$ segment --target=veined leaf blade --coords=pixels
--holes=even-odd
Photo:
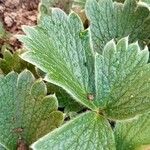
[[[78,150],[82,149],[83,150],[97,150],[101,149],[108,150],[115,150],[115,146],[112,129],[111,128],[107,120],[106,120],[101,116],[100,115],[95,113],[96,112],[88,112],[83,114],[69,122],[44,137],[40,139],[31,146],[33,149],[40,150],[47,150],[51,147],[52,150]]]
[[[79,102],[91,109],[97,109],[93,102],[88,100],[87,95],[90,93],[95,94],[94,78],[94,56],[90,46],[89,37],[88,31],[84,31],[83,25],[81,21],[77,15],[73,13],[68,16],[62,11],[58,9],[53,9],[51,16],[45,16],[37,27],[33,28],[24,28],[26,35],[19,38],[24,44],[26,48],[27,46],[28,51],[24,53],[21,57],[25,60],[37,66],[43,71],[47,73],[46,80],[63,88],[74,98]]]
[[[141,40],[141,42],[142,46],[144,43],[142,43],[145,39],[148,39],[150,34],[149,30],[150,24],[150,18],[148,17],[150,13],[150,10],[148,4],[144,3],[144,4],[139,2],[135,0],[125,0],[124,4],[116,2],[114,2],[111,0],[99,0],[98,2],[95,0],[87,0],[85,11],[86,9],[86,12],[87,16],[90,21],[90,27],[92,38],[94,50],[101,54],[106,43],[112,39],[114,39],[117,41],[121,39],[123,37],[130,35],[130,41],[131,43],[137,41],[137,40]]]
[[[0,143],[8,149],[12,150],[17,149],[17,145],[19,142],[21,140],[25,142],[27,146],[52,130],[60,125],[63,121],[63,115],[61,112],[57,111],[58,107],[58,103],[55,95],[46,96],[47,92],[45,83],[41,80],[35,80],[34,76],[27,69],[19,74],[12,72],[5,76],[0,76],[0,132]]]
[[[128,37],[121,39],[116,45],[113,40],[107,43],[105,47],[102,55],[96,55],[96,94],[97,92],[96,99],[96,104],[105,112],[108,117],[115,119],[122,119],[134,117],[136,115],[148,112],[150,109],[150,97],[149,93],[150,83],[150,64],[147,64],[149,57],[149,52],[147,47],[143,50],[141,50],[137,42],[132,44],[128,44]]]
[[[115,135],[117,150],[134,150],[132,149],[139,150],[145,150],[144,147],[146,148],[146,147],[148,148],[150,144],[150,113],[147,113],[131,120],[123,121],[124,122],[119,122],[116,124],[115,131]]]

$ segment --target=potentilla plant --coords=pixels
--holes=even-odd
[[[144,150],[148,148],[150,144],[150,96],[149,92],[150,86],[150,76],[149,51],[147,46],[144,46],[150,37],[150,11],[148,3],[134,0],[126,0],[124,4],[115,2],[111,0],[87,0],[85,8],[86,14],[90,24],[89,29],[84,29],[83,24],[78,15],[73,12],[68,15],[58,8],[52,9],[50,15],[44,15],[40,19],[37,27],[30,27],[24,26],[23,29],[26,35],[17,36],[22,41],[26,50],[21,56],[21,58],[39,68],[46,73],[44,80],[60,87],[66,91],[73,99],[84,106],[87,110],[61,126],[60,125],[63,119],[61,112],[57,111],[58,107],[55,95],[50,96],[47,104],[39,105],[35,111],[37,115],[30,120],[31,124],[27,124],[28,130],[27,135],[21,134],[24,139],[28,139],[28,142],[33,150],[140,150]],[[31,85],[36,83],[29,72],[25,71],[18,76],[12,73],[4,78],[0,79],[13,85],[12,81],[15,82],[20,93],[24,93],[20,87],[22,82],[27,84],[26,77],[32,83],[26,90],[27,95],[32,99],[32,93],[36,94],[34,99],[39,96],[40,86],[42,90],[46,84],[40,80],[37,87]],[[51,132],[48,123],[53,124],[50,120],[58,117],[49,117],[44,108],[52,105],[52,98],[54,102],[53,108],[49,113],[57,112],[61,120],[57,124],[59,127]],[[31,129],[37,127],[37,122],[41,122],[40,129],[41,133],[38,137],[36,131]],[[28,100],[25,108],[32,110],[29,99],[24,95]],[[3,145],[9,145],[8,148],[12,149],[8,140],[3,140]],[[41,120],[34,122],[38,115],[40,115]],[[45,100],[45,93],[43,89],[42,95]],[[46,132],[42,128],[43,120]],[[42,110],[42,114],[38,111],[38,107]],[[44,113],[47,116],[44,122]],[[3,100],[7,97],[5,92]],[[29,94],[28,89],[33,89]],[[31,112],[32,116],[34,116],[34,111]],[[8,132],[3,137],[7,137]],[[44,137],[44,133],[48,133]]]

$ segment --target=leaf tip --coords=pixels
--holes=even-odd
[[[36,142],[31,145],[30,146],[31,149],[35,150],[36,148]]]
[[[144,51],[149,51],[149,49],[147,45],[146,45],[143,50]]]
[[[128,43],[129,41],[129,37],[130,35],[127,36],[122,38],[117,42],[119,43],[121,41],[125,41],[125,43]]]
[[[29,27],[26,25],[22,25],[21,27],[24,32],[26,33],[26,32]]]
[[[110,51],[110,49],[116,50],[116,47],[115,40],[113,39],[107,43],[104,48],[103,54],[104,56],[104,53]]]
[[[27,69],[24,69],[18,76],[18,80],[20,80],[22,78],[27,77],[34,81],[35,79],[34,74],[33,76],[32,72]]]

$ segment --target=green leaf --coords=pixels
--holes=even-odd
[[[65,90],[58,86],[48,82],[46,82],[47,89],[47,93],[50,94],[55,94],[58,100],[59,106],[59,108],[64,110],[65,113],[76,112],[82,112],[83,107],[84,109],[83,105],[82,105],[74,100]],[[36,68],[36,73],[37,71],[38,76],[44,78],[46,74],[41,70],[38,68]]]
[[[59,87],[50,83],[47,83],[47,87],[48,93],[53,94],[55,93],[59,103],[59,107],[62,108],[64,108],[65,113],[72,112],[76,111],[75,112],[81,111],[84,107],[82,106],[84,105],[81,105],[77,102],[67,93],[66,92],[66,91]]]
[[[149,4],[150,2],[150,0],[141,0],[141,1]]]
[[[51,7],[56,7],[60,8],[66,12],[69,13],[72,5],[72,2],[74,1],[70,0],[41,0],[40,4],[39,5],[39,13],[40,11],[39,16],[39,18],[42,19],[42,17],[46,15],[50,15],[51,13]]]
[[[143,150],[141,149],[145,147],[149,148],[147,146],[150,145],[150,113],[149,113],[142,115],[134,119],[121,122],[119,122],[116,124],[115,131],[115,135],[117,150],[133,150],[138,149]],[[143,145],[144,145],[146,146],[142,146]]]
[[[79,102],[91,109],[96,109],[96,106],[87,98],[89,93],[93,94],[95,90],[94,87],[94,57],[90,47],[89,36],[88,31],[84,31],[84,28],[82,23],[78,16],[74,13],[71,13],[68,17],[64,12],[59,9],[53,9],[51,16],[45,16],[42,20],[40,25],[34,28],[24,27],[24,31],[27,35],[19,37],[19,38],[24,44],[28,51],[24,53],[21,57],[25,60],[35,65],[43,71],[47,73],[46,80],[61,87],[67,91],[71,96]]]
[[[0,145],[0,150],[6,150],[1,144]]]
[[[82,150],[102,150],[100,149],[109,150],[115,150],[115,145],[113,133],[108,121],[98,114],[94,112],[87,112],[72,120],[65,124],[61,127],[55,130],[49,134],[40,139],[31,146],[33,149],[40,150],[49,150],[50,147],[51,149],[52,150]]]
[[[140,0],[143,2],[148,4],[150,8],[150,0]]]
[[[39,5],[39,16],[41,20],[41,17],[43,17],[43,15],[50,14],[50,10],[51,2],[53,0],[41,0],[41,1]]]
[[[74,0],[73,3],[73,7],[79,7],[83,9],[84,9],[85,5],[87,0]],[[115,1],[120,2],[124,2],[126,0],[112,0]],[[150,1],[148,0],[142,0],[145,1]],[[96,0],[99,1],[101,0]]]
[[[95,0],[88,0],[86,4],[86,14],[90,21],[90,27],[92,38],[94,50],[100,53],[101,54],[105,44],[112,39],[114,39],[117,41],[123,37],[130,35],[130,42],[134,42],[137,40],[141,40],[141,43],[142,42],[150,37],[150,29],[149,31],[150,23],[150,19],[149,15],[150,13],[148,5],[146,3],[138,2],[135,0],[126,0],[124,4],[118,3],[111,0],[99,0],[98,2]]]
[[[19,50],[11,52],[5,48],[3,49],[2,47],[2,51],[1,53],[3,57],[4,58],[0,58],[0,67],[4,74],[6,74],[12,71],[14,71],[18,73],[19,73],[23,70],[27,68],[29,70],[33,72],[35,76],[36,75],[37,76],[36,74],[35,67],[32,65],[26,62],[19,57],[19,56],[21,53],[21,51]]]
[[[0,19],[0,39],[2,39],[5,35],[5,30],[1,21]]]
[[[134,117],[135,115],[144,113],[150,111],[150,96],[149,92],[150,86],[150,64],[147,64],[149,56],[149,52],[147,47],[141,51],[139,46],[137,42],[136,43],[128,44],[128,37],[121,39],[116,45],[113,40],[108,42],[103,51],[103,55],[97,55],[95,65],[96,63],[96,94],[97,92],[96,99],[97,104],[101,108],[100,110],[107,115],[107,117],[114,119],[122,119]]]
[[[25,45],[28,50],[22,56],[23,59],[35,65],[43,71],[47,73],[47,81],[59,86],[66,90],[76,101],[93,110],[99,109],[100,113],[104,114],[111,119],[124,119],[134,117],[135,115],[144,113],[150,110],[150,102],[149,100],[150,96],[147,92],[150,86],[149,78],[150,70],[150,66],[148,63],[149,53],[147,47],[142,51],[141,51],[137,42],[132,44],[128,45],[128,38],[124,38],[119,41],[117,45],[112,41],[107,44],[102,55],[98,55],[94,58],[93,52],[91,50],[89,39],[88,30],[85,31],[78,17],[73,13],[68,16],[63,12],[58,9],[54,9],[52,15],[44,17],[40,25],[34,28],[24,28],[26,35],[19,38]]]
[[[35,141],[42,136],[46,134],[61,124],[63,120],[63,115],[61,112],[57,111],[58,107],[58,103],[55,95],[50,95],[46,96],[47,91],[45,83],[41,80],[35,80],[34,76],[28,71],[26,70],[19,74],[12,72],[5,76],[0,76],[0,132],[0,143],[8,149],[13,150],[17,148],[17,143],[21,140],[25,142],[28,145]]]

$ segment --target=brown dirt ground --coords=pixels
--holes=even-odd
[[[31,26],[36,24],[37,19],[38,7],[39,0],[0,0],[0,19],[3,23],[4,24],[4,28],[9,32],[14,35],[14,34],[18,34],[22,33],[22,31],[21,26],[24,25],[31,25]],[[16,49],[20,47],[20,43],[12,36],[11,37],[9,40],[9,44],[10,44]]]
[[[22,24],[23,25],[35,25],[36,23],[37,15],[37,11],[39,0],[0,0],[0,16],[2,20],[4,23],[6,29],[12,33],[14,33],[14,34],[19,32],[20,33]]]
[[[1,46],[4,42],[10,44],[15,50],[21,47],[21,43],[12,35],[18,34],[22,34],[23,33],[21,27],[23,25],[27,25],[32,26],[36,24],[37,22],[38,7],[40,0],[0,0],[0,20],[4,25],[5,30],[12,34],[11,38],[7,39],[7,41],[1,39],[0,42]],[[52,7],[58,7],[62,9],[67,12],[69,11],[69,6],[72,2],[72,0],[56,0]]]

